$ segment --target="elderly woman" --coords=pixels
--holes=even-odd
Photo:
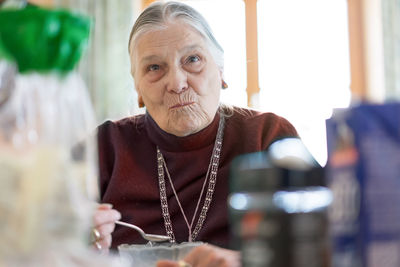
[[[232,160],[239,154],[265,150],[276,139],[289,136],[297,136],[296,130],[288,121],[276,115],[242,108],[225,106],[220,103],[220,89],[228,87],[223,79],[223,50],[214,37],[210,28],[202,16],[192,8],[184,4],[175,2],[156,2],[148,7],[138,18],[132,29],[129,44],[131,70],[138,95],[139,106],[146,107],[146,113],[112,122],[108,121],[99,126],[98,139],[99,144],[101,201],[108,204],[100,205],[95,215],[95,225],[99,236],[96,246],[103,249],[114,248],[123,243],[143,243],[144,241],[135,231],[119,226],[115,228],[114,222],[119,219],[139,226],[149,233],[168,235],[173,242],[202,241],[209,244],[195,248],[184,260],[193,266],[240,266],[240,253],[228,250],[230,233],[228,217],[227,200],[229,192],[229,171]],[[158,266],[181,266],[164,260]]]

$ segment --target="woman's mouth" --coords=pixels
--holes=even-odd
[[[187,102],[183,103],[179,103],[170,107],[169,109],[174,109],[179,108],[193,104],[195,102]]]

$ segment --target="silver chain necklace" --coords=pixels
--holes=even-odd
[[[163,156],[157,145],[158,178],[159,182],[160,198],[162,213],[167,234],[171,238],[170,242],[176,243],[168,207],[168,203],[166,195],[166,187],[164,175],[164,167],[176,199],[189,231],[188,236],[188,242],[194,242],[202,227],[207,215],[213,195],[216,181],[223,138],[224,133],[225,119],[221,114],[217,134],[212,154],[206,175],[192,219],[190,225],[186,216],[175,189]],[[209,180],[205,200],[198,220],[194,231],[192,232],[193,225],[204,191],[207,180]]]

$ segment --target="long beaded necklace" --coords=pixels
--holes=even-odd
[[[223,136],[224,134],[225,118],[221,114],[217,134],[212,154],[205,179],[199,197],[193,217],[190,224],[180,202],[167,167],[163,156],[157,145],[158,178],[159,182],[160,198],[162,213],[167,234],[171,238],[170,242],[176,243],[168,207],[168,203],[166,195],[166,188],[164,174],[164,167],[172,189],[187,226],[189,232],[188,237],[188,242],[194,242],[201,229],[206,217],[213,196],[218,170],[220,154],[222,147]],[[193,225],[206,185],[208,179],[208,187],[202,209],[194,231],[192,232]]]

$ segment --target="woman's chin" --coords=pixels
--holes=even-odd
[[[200,130],[195,127],[191,127],[185,126],[186,127],[180,126],[182,127],[176,127],[170,132],[173,134],[177,136],[183,137],[186,136],[193,134],[199,131]]]
[[[191,134],[193,134],[199,131],[205,127],[200,123],[197,121],[181,121],[177,123],[172,127],[170,127],[171,131],[170,133],[171,133],[177,136],[187,136]]]
[[[210,124],[211,120],[204,113],[197,114],[193,112],[182,112],[173,114],[168,121],[170,127],[168,128],[172,130],[169,132],[177,136],[186,136],[200,131]]]

